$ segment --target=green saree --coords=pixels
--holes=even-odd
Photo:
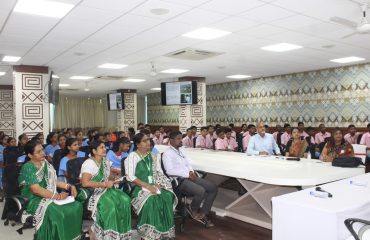
[[[129,196],[120,190],[112,188],[111,189],[103,188],[95,188],[92,192],[92,194],[88,202],[88,209],[92,212],[92,216],[94,223],[92,229],[95,234],[96,239],[103,240],[121,239],[122,240],[131,239],[131,200]],[[110,167],[107,161],[104,158],[100,165],[98,173],[94,176],[93,174],[91,181],[100,182],[108,181],[110,173]],[[83,189],[82,194],[87,193],[86,189]],[[89,159],[88,161],[94,161]]]
[[[140,180],[149,184],[159,184],[161,193],[159,194],[153,194],[145,190],[138,186],[135,187],[132,193],[132,204],[135,211],[138,215],[138,227],[137,227],[140,237],[146,240],[150,240],[166,238],[175,238],[174,219],[174,209],[177,203],[177,199],[175,195],[172,191],[172,187],[170,182],[161,172],[157,171],[158,168],[156,158],[152,154],[148,154],[137,163],[135,170],[135,176]]]
[[[19,182],[21,186],[21,195],[29,199],[29,201],[22,216],[23,223],[28,216],[33,216],[36,233],[35,240],[64,240],[79,239],[80,237],[82,221],[82,205],[78,201],[63,205],[57,205],[50,199],[43,198],[32,193],[29,187],[35,184],[39,184],[43,188],[55,193],[56,193],[56,174],[54,168],[45,160],[39,170],[33,163],[28,162],[22,167],[19,178]]]

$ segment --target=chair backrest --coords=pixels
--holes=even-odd
[[[4,166],[3,172],[2,183],[3,181],[4,195],[7,196],[11,196],[20,194],[20,190],[18,180],[19,175],[22,165],[18,164],[15,162],[16,163],[11,163]]]
[[[363,133],[362,133],[358,135],[357,140],[357,144],[360,144],[362,136],[363,136]]]
[[[356,144],[352,144],[353,150],[354,150],[354,154],[356,157],[360,157],[362,159],[363,163],[365,163],[366,155],[366,150],[367,146],[365,145]]]
[[[3,153],[3,157],[4,165],[10,164],[17,163],[17,161],[18,157],[22,155],[19,148],[15,146],[16,147],[8,147],[4,149]]]
[[[57,173],[59,172],[60,162],[62,158],[63,153],[63,149],[57,149],[54,153],[53,155],[52,164]]]
[[[82,165],[86,159],[84,158],[74,158],[76,159],[71,159],[67,161],[67,173],[68,173],[66,177],[67,183],[75,185],[79,185],[80,183],[80,177],[81,169]]]
[[[193,140],[193,148],[197,147],[196,146],[196,141],[197,137],[194,137]]]
[[[124,176],[126,175],[125,170],[125,161],[127,158],[128,157],[123,157],[121,160],[121,175]]]
[[[237,133],[236,136],[236,141],[238,145],[238,152],[243,152],[243,134],[239,133]]]
[[[79,151],[85,152],[86,155],[84,156],[88,157],[90,153],[90,146],[83,146],[79,148]]]
[[[212,140],[213,144],[213,150],[215,150],[215,143],[217,139],[214,139]]]

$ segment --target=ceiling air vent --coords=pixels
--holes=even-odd
[[[100,75],[102,76],[98,76],[94,79],[99,80],[122,80],[127,78],[126,76],[122,76],[106,75]]]
[[[201,60],[217,56],[222,54],[224,53],[218,52],[213,52],[201,50],[194,49],[188,48],[186,49],[184,49],[173,52],[165,55],[167,57],[186,60]]]

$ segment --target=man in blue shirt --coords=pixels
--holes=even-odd
[[[274,139],[274,138],[272,134],[266,133],[266,130],[263,122],[259,122],[257,125],[257,134],[252,137],[251,138],[248,144],[247,151],[247,155],[281,155],[280,150]]]

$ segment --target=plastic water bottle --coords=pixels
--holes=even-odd
[[[329,193],[327,192],[315,191],[311,191],[310,194],[312,196],[320,198],[329,198]]]
[[[307,159],[310,160],[311,160],[311,155],[310,150],[307,154]]]

